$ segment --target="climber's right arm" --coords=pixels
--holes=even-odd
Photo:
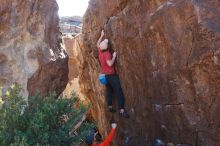
[[[113,54],[113,56],[110,60],[110,57],[107,61],[108,66],[110,66],[110,67],[114,64],[116,59],[116,55],[117,55],[115,51]]]
[[[97,42],[97,48],[101,47],[100,46],[101,41],[104,35],[104,30],[102,30],[101,35],[98,41]]]

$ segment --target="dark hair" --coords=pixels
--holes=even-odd
[[[96,134],[95,138],[97,143],[101,143],[102,141],[102,137],[100,133]]]

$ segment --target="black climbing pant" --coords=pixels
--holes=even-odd
[[[114,75],[116,74],[112,75],[106,75],[107,82],[106,87],[106,95],[108,106],[112,106],[113,97],[113,93],[115,95],[118,101],[118,105],[119,109],[124,109],[125,100],[124,97],[120,82],[118,75]]]

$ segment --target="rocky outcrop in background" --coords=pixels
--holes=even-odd
[[[0,85],[6,89],[11,83],[16,82],[22,86],[25,96],[32,95],[38,90],[43,95],[45,95],[52,91],[56,91],[59,95],[65,88],[68,80],[68,58],[66,52],[61,46],[62,41],[60,32],[59,31],[59,27],[58,6],[55,0],[51,0],[47,1],[43,0],[0,0]]]
[[[106,104],[103,92],[103,86],[101,86],[98,80],[99,69],[98,54],[96,43],[102,29],[104,28],[106,32],[106,37],[111,41],[113,49],[118,53],[117,64],[117,71],[120,77],[126,100],[126,106],[131,117],[129,120],[120,119],[116,113],[115,115],[119,127],[114,146],[141,146],[152,145],[152,141],[156,138],[159,138],[166,142],[172,142],[176,144],[185,143],[183,144],[198,146],[216,146],[220,145],[220,46],[220,19],[219,15],[220,7],[220,2],[216,0],[209,1],[205,0],[142,0],[127,0],[113,1],[91,0],[83,22],[83,46],[82,53],[83,59],[80,77],[80,82],[84,93],[90,98],[94,105],[93,115],[97,121],[103,135],[107,135],[109,124],[108,124],[111,117],[106,108]]]
[[[65,90],[63,92],[65,96],[70,97],[74,91],[79,97],[81,101],[85,101],[85,100],[89,101],[85,97],[81,92],[79,81],[79,75],[83,73],[79,72],[84,70],[81,67],[83,59],[83,57],[81,53],[82,47],[82,38],[80,33],[79,35],[78,35],[74,37],[68,36],[64,36],[63,38],[65,47],[69,58],[68,63],[69,68],[68,79],[68,83]]]

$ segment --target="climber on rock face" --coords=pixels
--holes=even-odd
[[[99,59],[101,66],[101,74],[104,74],[106,79],[107,83],[105,84],[106,88],[105,92],[107,100],[108,107],[110,112],[115,112],[112,105],[113,98],[112,91],[116,96],[118,101],[118,105],[120,110],[120,116],[124,117],[125,118],[129,118],[129,116],[125,110],[124,106],[125,104],[125,100],[118,75],[116,74],[115,67],[116,53],[115,51],[112,55],[110,52],[108,48],[108,43],[109,43],[108,39],[104,39],[102,42],[102,40],[104,36],[104,32],[102,29],[101,35],[97,43],[97,47],[99,52]]]
[[[85,142],[87,146],[109,146],[110,142],[112,141],[115,134],[115,130],[117,126],[117,125],[116,123],[112,123],[112,127],[111,131],[108,136],[102,143],[98,144],[96,138],[96,133],[98,132],[93,131],[95,130],[90,131],[86,137],[86,138]]]

